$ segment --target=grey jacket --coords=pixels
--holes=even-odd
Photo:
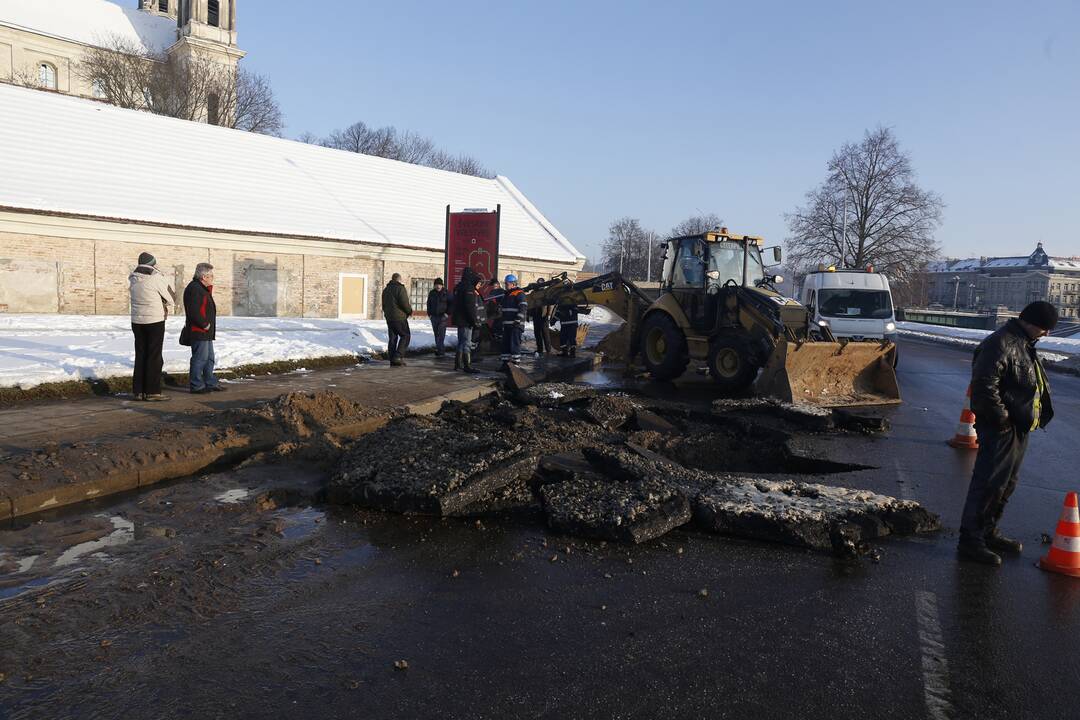
[[[175,300],[175,294],[164,274],[152,266],[140,265],[129,275],[131,323],[136,324],[149,324],[163,322],[166,318],[169,308]]]

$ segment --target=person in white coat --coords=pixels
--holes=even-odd
[[[170,305],[175,302],[175,292],[164,275],[156,267],[156,259],[150,253],[144,252],[138,256],[138,265],[129,277],[131,318],[135,347],[135,354],[132,392],[136,400],[147,401],[160,401],[168,399],[161,393],[162,351],[166,319]]]

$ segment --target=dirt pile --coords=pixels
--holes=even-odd
[[[629,327],[624,323],[621,327],[605,336],[600,342],[596,344],[595,351],[603,354],[604,360],[616,363],[626,363],[630,361],[629,352]]]
[[[245,418],[261,418],[290,434],[303,438],[331,429],[347,428],[382,415],[385,411],[376,411],[346,399],[332,392],[322,391],[313,393],[297,392],[289,393],[251,409],[229,411],[223,419],[227,422],[241,421]]]

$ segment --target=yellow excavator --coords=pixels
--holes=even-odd
[[[616,272],[576,282],[567,279],[566,274],[526,287],[530,309],[568,303],[584,307],[604,306],[626,321],[622,330],[628,350],[628,362],[639,355],[648,373],[656,380],[674,380],[684,373],[691,360],[706,361],[710,377],[729,395],[745,393],[752,385],[756,394],[829,407],[893,404],[901,402],[894,368],[895,346],[889,341],[861,342],[838,342],[827,326],[812,326],[808,308],[776,291],[775,285],[783,279],[765,271],[781,261],[780,247],[762,249],[762,238],[730,233],[725,227],[700,234],[673,238],[663,243],[664,259],[659,296],[655,299]],[[773,261],[766,266],[766,253]]]

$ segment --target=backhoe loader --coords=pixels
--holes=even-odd
[[[601,305],[624,319],[629,359],[638,356],[654,380],[673,380],[684,373],[691,360],[706,361],[710,377],[729,395],[744,393],[753,385],[756,393],[791,402],[804,402],[827,407],[892,404],[901,402],[892,361],[896,347],[890,342],[837,342],[827,326],[811,327],[807,308],[774,289],[781,278],[767,274],[761,238],[735,235],[722,228],[705,233],[669,239],[663,246],[665,251],[659,298],[654,300],[620,273],[610,273],[574,283],[564,275],[526,287],[530,308],[569,302],[585,307]],[[775,265],[781,261],[780,247],[766,249]]]

